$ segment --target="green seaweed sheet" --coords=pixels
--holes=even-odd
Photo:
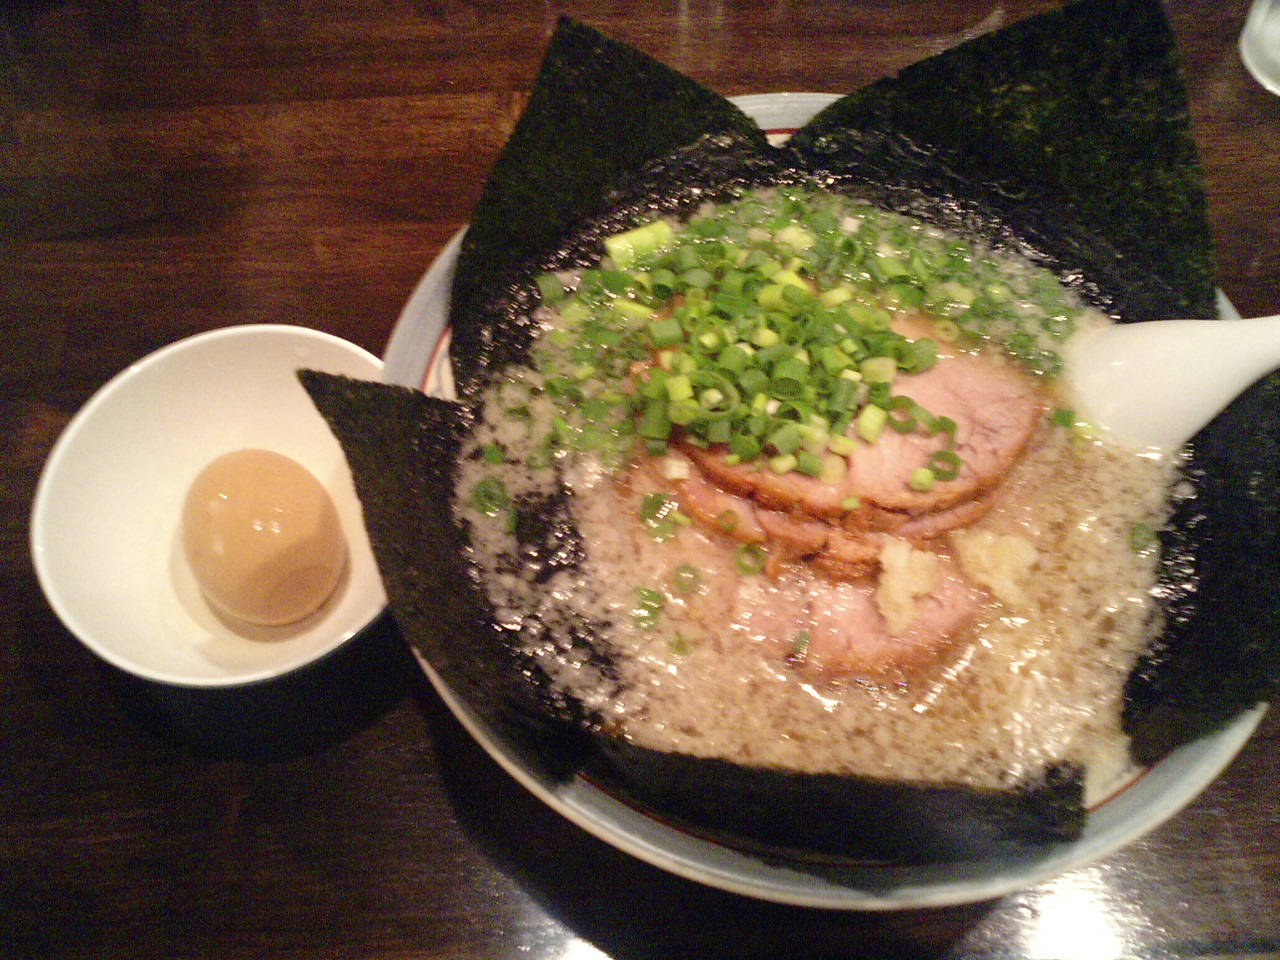
[[[1212,314],[1212,266],[1202,190],[1171,33],[1158,0],[1085,0],[958,47],[842,99],[797,133],[788,149],[773,149],[726,101],[642,55],[567,19],[558,27],[528,108],[477,209],[459,265],[451,315],[455,373],[463,398],[475,398],[493,368],[524,356],[534,333],[527,318],[537,271],[584,262],[600,236],[660,210],[677,210],[754,183],[818,182],[1019,252],[1050,267],[1091,301],[1125,320]],[[555,694],[499,628],[464,556],[465,535],[436,491],[447,484],[469,409],[404,390],[308,374],[303,380],[347,450],[393,610],[406,635],[477,715],[493,725],[538,770],[581,772],[687,826],[749,846],[893,861],[961,860],[1072,837],[1083,821],[1078,770],[1047,770],[1045,782],[1004,793],[789,774],[641,752],[600,732],[578,705]],[[1277,570],[1280,396],[1266,384],[1249,393],[1197,439],[1188,473],[1199,495],[1184,502],[1164,542],[1167,560],[1160,590],[1170,628],[1130,681],[1128,722],[1138,756],[1149,760],[1256,701],[1276,681],[1276,601],[1264,595]],[[523,504],[532,552],[572,562],[575,531],[561,504]],[[517,211],[533,196],[552,226],[526,234]],[[582,180],[564,177],[566,158],[605,153]],[[843,825],[870,815],[885,827],[877,833],[849,831]],[[600,128],[603,114],[628,132],[625,140]],[[1261,437],[1263,449],[1238,442],[1240,431]],[[637,70],[659,79],[652,86],[632,80]],[[555,641],[592,646],[587,634]],[[1085,138],[1071,118],[1091,118]],[[560,159],[534,155],[540,141]]]
[[[1211,243],[1196,148],[1191,132],[1174,37],[1158,2],[1085,2],[1013,24],[856,91],[823,111],[792,138],[791,147],[815,166],[846,174],[869,173],[878,184],[930,190],[955,182],[957,199],[980,204],[983,220],[994,213],[1019,240],[1049,252],[1060,273],[1087,278],[1098,302],[1126,321],[1215,316]]]
[[[718,135],[739,142],[748,154],[767,149],[767,139],[751,119],[724,98],[644,54],[570,18],[560,18],[526,108],[497,161],[479,201],[460,250],[452,294],[454,316],[473,319],[454,323],[458,361],[471,375],[473,357],[488,361],[489,331],[486,314],[510,294],[509,284],[529,262],[547,256],[582,219],[607,213],[611,198],[646,166],[705,137]]]

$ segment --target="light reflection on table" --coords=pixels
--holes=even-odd
[[[1032,896],[1030,905],[1035,917],[1026,927],[1023,949],[1030,960],[1114,960],[1129,955],[1134,942],[1126,939],[1125,930],[1131,934],[1145,926],[1141,910],[1116,898],[1109,884],[1110,874],[1107,867],[1093,866],[1061,877],[1048,883]]]

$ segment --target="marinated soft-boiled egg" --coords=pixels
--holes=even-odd
[[[334,591],[345,565],[346,547],[335,508],[325,488],[311,473],[291,458],[268,450],[248,449],[228,453],[212,461],[195,479],[186,498],[182,521],[182,535],[186,556],[196,580],[209,603],[221,613],[250,624],[272,626],[293,623],[318,609]]]

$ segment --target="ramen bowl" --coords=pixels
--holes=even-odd
[[[1011,855],[981,855],[924,863],[880,863],[796,856],[775,850],[765,851],[685,825],[629,799],[585,772],[566,778],[552,757],[542,756],[512,736],[431,663],[428,655],[419,655],[421,667],[439,694],[476,740],[511,776],[576,825],[606,842],[664,870],[715,887],[766,900],[829,909],[880,910],[939,907],[992,899],[1036,884],[1106,856],[1151,831],[1191,802],[1231,761],[1260,722],[1265,707],[1246,709],[1226,724],[1114,782],[1091,806],[1080,836],[1028,846]],[[387,380],[448,397],[452,386],[448,362],[442,362],[450,343],[447,322],[454,269],[462,236],[455,237],[424,277],[405,307],[387,353]],[[773,137],[783,137],[836,98],[818,94],[767,94],[734,100]],[[1233,315],[1229,303],[1221,302],[1223,315]]]
[[[497,763],[542,801],[588,833],[651,864],[688,879],[759,899],[818,908],[875,911],[941,907],[994,899],[1082,867],[1128,845],[1178,813],[1220,775],[1251,736],[1266,710],[1259,705],[1213,733],[1180,747],[1156,763],[1115,783],[1109,793],[1092,807],[1080,837],[1022,850],[1015,855],[907,865],[826,862],[766,854],[682,827],[580,774],[565,781],[552,761],[530,753],[477,710],[421,655],[418,662],[431,684],[467,730]],[[447,396],[452,387],[443,358],[448,345],[447,322],[448,289],[459,245],[456,237],[425,275],[404,310],[386,358],[387,368],[404,384]],[[809,101],[792,97],[783,101],[811,108]],[[1229,303],[1222,302],[1223,315],[1236,315]]]
[[[329,656],[362,632],[384,611],[385,597],[363,525],[351,477],[338,444],[300,386],[295,371],[305,367],[364,379],[379,379],[382,362],[359,347],[322,332],[292,326],[248,325],[217,330],[173,343],[138,361],[101,388],[71,421],[54,446],[38,483],[31,523],[31,545],[36,574],[50,605],[69,630],[101,660],[144,681],[190,688],[228,688],[280,678]],[[318,610],[283,626],[254,626],[220,614],[204,597],[182,547],[181,520],[185,496],[198,474],[216,457],[241,449],[267,449],[291,458],[328,490],[346,546],[346,561],[335,588]]]

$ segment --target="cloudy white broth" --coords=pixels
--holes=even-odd
[[[1154,534],[1164,520],[1177,465],[1118,447],[1077,419],[1059,387],[1063,344],[1077,329],[1111,321],[1084,307],[1047,272],[864,202],[815,190],[771,187],[700,209],[686,221],[656,220],[607,239],[591,269],[540,277],[539,336],[527,363],[496,372],[461,461],[456,504],[500,621],[520,633],[553,682],[597,712],[611,728],[642,746],[787,769],[979,786],[1012,786],[1062,760],[1082,763],[1090,800],[1114,783],[1129,761],[1120,719],[1124,680],[1160,625],[1152,594],[1158,560]],[[583,548],[578,562],[555,570],[522,562],[516,531],[517,507],[563,491]],[[545,638],[586,621],[604,660]]]

